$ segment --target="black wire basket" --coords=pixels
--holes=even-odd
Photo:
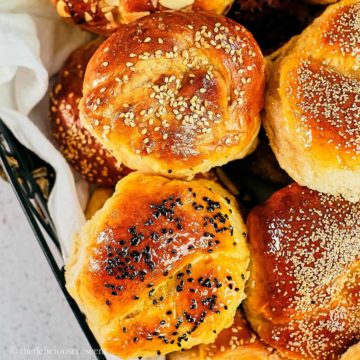
[[[84,316],[74,300],[72,299],[65,286],[64,269],[64,264],[60,245],[53,222],[49,213],[47,205],[47,199],[55,180],[55,173],[52,167],[22,145],[14,136],[0,118],[0,172],[10,183],[22,207],[43,252],[56,279],[72,311],[90,344],[94,353],[98,360],[106,360],[105,356],[102,352],[100,347],[89,327]]]

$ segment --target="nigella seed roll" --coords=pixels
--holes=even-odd
[[[84,313],[91,328],[103,349],[123,358],[143,357],[167,353],[214,341],[218,333],[232,324],[237,307],[244,297],[244,283],[248,276],[247,270],[249,255],[246,240],[246,229],[233,197],[217,183],[203,179],[187,182],[133,172],[118,183],[114,194],[83,228],[75,239],[72,253],[66,268],[67,288]]]

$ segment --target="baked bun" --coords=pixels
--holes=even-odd
[[[156,11],[164,11],[185,9],[186,10],[203,10],[218,14],[222,14],[228,11],[234,0],[214,0],[210,1],[206,0],[123,0],[119,1],[107,0],[52,0],[56,5],[57,11],[60,17],[66,21],[80,26],[85,29],[103,35],[109,35],[117,30],[124,24],[126,24],[148,15]]]
[[[271,360],[276,360],[280,359],[269,346],[264,343],[252,332],[241,311],[238,310],[235,316],[233,325],[229,328],[225,329],[219,334],[214,343],[205,345],[200,345],[185,351],[172,353],[168,356],[168,360]]]
[[[337,359],[352,345],[359,342],[360,336],[360,203],[351,203],[342,198],[323,194],[298,185],[294,183],[277,192],[265,203],[252,210],[247,221],[248,226],[251,258],[250,277],[246,291],[247,297],[244,305],[247,317],[254,329],[262,339],[290,359]]]
[[[87,220],[91,219],[94,214],[103,207],[107,199],[111,197],[114,191],[114,189],[107,187],[99,187],[94,190],[90,196],[90,197],[85,210],[85,216]]]
[[[59,74],[58,79],[54,87],[50,97],[50,117],[54,136],[59,146],[59,149],[68,162],[73,166],[75,170],[82,174],[88,181],[104,185],[115,185],[118,180],[130,171],[116,161],[112,155],[107,151],[100,144],[80,123],[78,106],[82,93],[82,87],[85,69],[89,60],[100,44],[100,40],[96,40],[80,48],[73,52],[65,63]]]
[[[241,26],[227,18],[200,12],[195,15],[189,12],[156,13],[123,27],[104,42],[91,59],[86,71],[84,85],[84,96],[80,103],[80,115],[83,124],[117,159],[133,169],[162,174],[178,178],[192,178],[196,173],[205,172],[211,168],[245,156],[249,151],[253,150],[260,125],[259,113],[263,105],[264,75],[264,60],[258,47],[251,35]]]
[[[247,270],[249,255],[246,240],[246,228],[238,211],[234,198],[218,184],[207,180],[186,182],[132,172],[117,184],[115,193],[82,229],[75,239],[72,253],[66,268],[67,288],[86,316],[89,325],[103,349],[123,358],[164,354],[199,344],[212,342],[220,331],[232,324],[236,309],[244,296],[244,283],[248,276]]]
[[[359,93],[360,81],[359,77],[360,61],[360,29],[359,25],[360,11],[360,0],[345,0],[331,6],[309,27],[298,37],[291,40],[275,57],[269,69],[270,75],[267,94],[264,123],[271,145],[280,164],[296,182],[316,190],[335,195],[342,194],[347,200],[360,201],[360,98]]]

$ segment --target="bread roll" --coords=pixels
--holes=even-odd
[[[191,178],[197,173],[206,172],[211,168],[245,156],[253,149],[260,126],[259,113],[263,105],[264,75],[264,61],[260,51],[251,34],[238,24],[224,17],[204,13],[174,12],[154,14],[123,27],[102,44],[90,61],[86,71],[84,83],[84,96],[80,104],[81,121],[88,130],[119,160],[131,168],[178,178]]]
[[[344,0],[330,7],[309,27],[298,37],[293,39],[282,49],[278,52],[269,68],[270,75],[266,100],[264,123],[271,145],[281,165],[296,182],[319,191],[335,195],[342,194],[347,200],[360,201],[360,98],[359,93],[360,81],[359,77],[360,63],[360,29],[359,25],[360,11],[360,0]]]
[[[252,332],[241,311],[237,310],[235,317],[234,322],[230,328],[225,329],[219,334],[214,343],[205,345],[200,345],[185,351],[172,353],[168,356],[168,360],[279,360],[280,358],[271,348],[264,343]]]
[[[244,304],[247,317],[254,329],[263,340],[289,359],[311,359],[324,360],[337,359],[352,345],[359,342],[360,336],[360,203],[351,203],[342,198],[323,194],[295,184],[295,183],[277,192],[265,203],[252,210],[247,221],[248,226],[251,258],[250,277],[246,291],[247,298]]]
[[[91,219],[92,217],[96,212],[102,208],[108,198],[110,198],[114,191],[112,188],[103,187],[99,187],[93,191],[90,197],[85,210],[85,216],[87,220]]]
[[[135,172],[120,180],[114,194],[83,228],[75,239],[71,256],[66,267],[66,287],[86,316],[89,325],[103,349],[123,358],[163,354],[214,341],[217,334],[232,324],[236,309],[244,296],[243,287],[248,275],[247,270],[249,255],[245,238],[246,230],[233,197],[218,184],[207,180],[184,182]]]
[[[52,126],[52,130],[60,151],[69,163],[90,182],[110,186],[116,184],[119,179],[130,171],[116,161],[112,155],[107,151],[100,144],[80,123],[78,106],[82,93],[82,87],[85,69],[89,60],[100,44],[102,40],[96,40],[74,51],[67,60],[64,65],[59,74],[50,97],[50,118]]]
[[[132,0],[123,0],[119,1],[113,0],[52,0],[56,6],[59,16],[66,21],[78,25],[87,30],[103,35],[109,35],[119,29],[122,25],[136,20],[156,11],[164,11],[185,9],[188,10],[203,10],[218,14],[222,14],[228,11],[232,4],[233,0]]]

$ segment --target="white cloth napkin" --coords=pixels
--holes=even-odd
[[[55,10],[49,0],[1,0],[0,5],[0,117],[11,130],[20,142],[53,166],[56,172],[56,180],[48,204],[63,250],[65,260],[69,252],[74,232],[84,223],[84,215],[82,209],[88,192],[87,185],[84,181],[76,183],[69,167],[64,159],[49,140],[48,97],[49,78],[58,70],[71,51],[90,39],[90,35],[74,27],[65,24],[59,20]],[[79,197],[84,200],[80,205]],[[76,188],[78,188],[79,195],[77,195]]]
[[[50,77],[57,72],[71,52],[78,47],[91,39],[91,35],[72,26],[67,25],[60,21],[50,0],[0,0],[0,117],[23,145],[53,166],[56,172],[56,180],[48,202],[49,210],[55,225],[62,248],[65,262],[70,250],[73,235],[83,224],[85,220],[83,210],[87,201],[89,191],[88,184],[83,180],[75,181],[71,170],[65,160],[52,143],[48,115],[48,91]],[[106,354],[108,360],[119,358]],[[160,360],[165,358],[161,356],[152,359]]]

